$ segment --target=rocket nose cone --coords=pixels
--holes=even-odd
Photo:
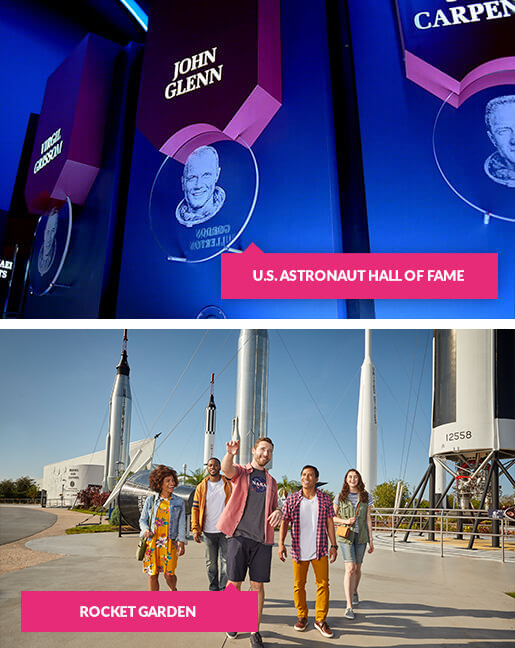
[[[126,375],[128,376],[130,372],[130,368],[128,362],[127,356],[127,352],[124,350],[122,353],[119,364],[118,363],[117,370],[118,374]]]

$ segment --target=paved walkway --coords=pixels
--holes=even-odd
[[[56,514],[41,509],[37,509],[12,506],[3,506],[0,516],[2,523],[0,526],[0,545],[8,544],[20,539],[26,538],[54,525],[58,518]]]
[[[261,630],[266,646],[321,647],[329,643],[350,648],[400,646],[407,648],[422,646],[446,646],[484,648],[512,646],[514,636],[515,600],[503,592],[515,589],[515,564],[481,559],[481,552],[474,552],[467,557],[447,556],[443,558],[432,552],[399,550],[394,552],[378,538],[379,549],[365,558],[360,595],[363,602],[356,610],[356,620],[343,619],[343,562],[340,556],[331,569],[331,607],[328,620],[335,634],[332,640],[323,639],[311,624],[303,634],[294,631],[292,626],[296,619],[292,598],[292,563],[281,564],[274,551],[271,583],[266,586],[266,602]],[[20,633],[20,592],[26,590],[104,590],[129,591],[146,589],[147,580],[134,556],[138,536],[130,534],[119,539],[115,533],[33,538],[26,543],[30,551],[64,554],[53,560],[0,576],[0,643],[3,648],[106,648],[140,648],[142,644],[157,645],[156,641],[170,648],[249,648],[248,635],[230,641],[221,633],[156,635],[152,633],[75,634],[71,633]],[[190,541],[177,569],[179,589],[195,591],[208,589],[202,546]],[[308,598],[310,610],[314,609],[314,585],[311,573],[308,584]]]
[[[61,509],[53,509],[52,513],[41,510],[39,506],[26,505],[22,507],[11,505],[0,505],[0,527],[5,538],[11,538],[10,542],[0,545],[0,575],[53,560],[60,556],[56,553],[39,552],[28,549],[25,545],[28,539],[63,535],[67,529],[85,520],[85,514]],[[48,525],[49,515],[54,519],[54,524]],[[40,513],[44,513],[43,517]]]

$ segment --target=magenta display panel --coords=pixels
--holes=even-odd
[[[241,4],[226,0],[214,3],[173,4],[165,0],[156,0],[152,6],[144,58],[137,118],[137,127],[157,149],[183,163],[193,149],[225,139],[242,140],[248,147],[253,144],[281,106],[280,0],[249,0]]]
[[[29,212],[42,214],[51,204],[62,205],[68,196],[73,203],[83,205],[100,169],[105,126],[112,81],[114,61],[121,47],[90,33],[48,78],[25,190],[25,196]]]
[[[396,0],[404,54],[406,73],[407,77],[441,99],[445,99],[452,93],[448,100],[451,105],[458,107],[476,92],[498,85],[515,83],[515,4],[510,0],[497,0],[485,3],[465,2],[457,3],[453,0]]]

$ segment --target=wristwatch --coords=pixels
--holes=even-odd
[[[331,548],[333,548],[337,550],[338,550],[338,546],[336,545],[331,545]]]

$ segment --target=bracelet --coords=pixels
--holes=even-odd
[[[338,550],[338,546],[336,545],[331,545],[331,548],[334,549]]]

